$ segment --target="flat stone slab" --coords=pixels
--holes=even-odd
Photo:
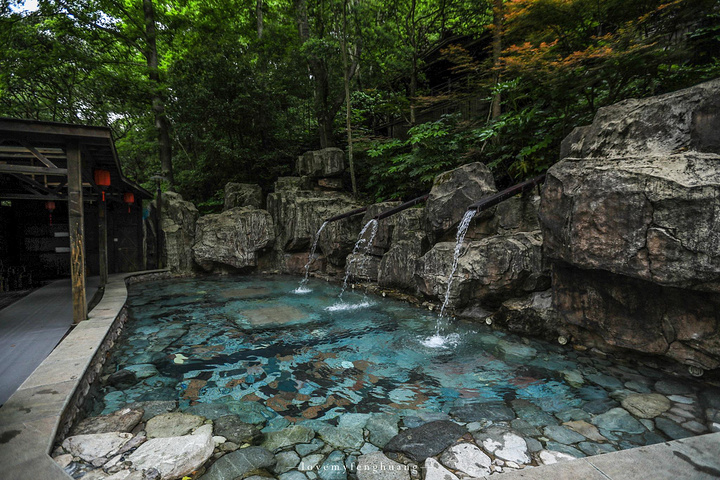
[[[71,430],[72,435],[118,432],[129,432],[142,420],[145,410],[139,409],[124,408],[110,414],[93,417],[89,417],[82,420]]]
[[[428,457],[436,455],[444,450],[467,432],[467,429],[453,422],[440,420],[428,423],[416,428],[408,429],[401,432],[390,441],[384,448],[384,452],[390,452],[403,453],[412,459],[417,462],[422,462]]]
[[[431,457],[426,459],[423,467],[425,471],[425,480],[459,480],[457,476],[441,465],[438,461]]]
[[[108,433],[87,434],[68,437],[63,441],[62,446],[66,451],[89,462],[102,457],[108,457],[112,455],[130,440],[133,436],[128,433],[112,432]]]
[[[261,433],[257,426],[243,422],[237,415],[228,415],[220,417],[214,421],[214,430],[215,434],[225,437],[229,441],[233,442],[240,445],[247,443],[251,444],[261,436]]]
[[[635,416],[648,419],[654,418],[670,409],[672,403],[668,398],[662,395],[649,393],[651,394],[635,394],[627,396],[621,403],[622,407]]]
[[[462,443],[454,446],[447,449],[440,458],[441,463],[448,467],[462,472],[472,477],[479,477],[491,474],[490,468],[492,461],[481,449],[474,445],[469,443]]]
[[[187,434],[204,423],[205,419],[199,416],[180,412],[174,412],[159,415],[148,420],[145,428],[148,438],[173,437],[181,436]]]
[[[141,445],[136,451],[129,455],[128,460],[132,462],[133,468],[137,470],[155,468],[161,473],[161,480],[181,478],[202,466],[211,457],[215,445],[213,439],[211,425],[202,425],[191,435],[173,437],[153,438]]]

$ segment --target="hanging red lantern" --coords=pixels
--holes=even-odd
[[[105,202],[105,189],[111,185],[111,181],[110,172],[106,170],[94,170],[94,176],[95,184],[101,188],[102,192],[102,201]]]
[[[45,205],[46,210],[48,210],[49,214],[49,225],[52,226],[52,212],[55,210],[56,206],[54,201],[47,201],[46,200]]]
[[[126,204],[128,204],[128,213],[130,213],[130,209],[135,200],[134,198],[134,194],[130,192],[128,192],[124,194],[123,199]]]

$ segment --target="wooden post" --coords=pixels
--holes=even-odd
[[[87,307],[85,281],[85,254],[84,221],[82,183],[82,169],[80,151],[78,142],[74,140],[67,143],[68,186],[69,224],[71,267],[71,275],[73,306],[73,323],[77,324],[87,318]]]
[[[101,287],[106,285],[108,280],[108,256],[107,233],[108,230],[107,225],[107,203],[100,197],[98,198],[99,234],[99,266]]]

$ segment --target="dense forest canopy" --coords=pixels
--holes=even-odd
[[[126,175],[150,187],[150,176],[162,172],[167,185],[209,210],[220,204],[223,186],[227,181],[254,182],[269,190],[276,176],[293,174],[294,158],[304,150],[330,146],[353,150],[359,196],[369,200],[409,197],[426,191],[436,173],[473,160],[488,163],[502,185],[540,173],[557,160],[560,141],[573,127],[589,122],[598,108],[626,98],[656,95],[720,76],[720,0],[39,0],[36,8],[24,8],[24,1],[0,2],[0,116],[111,126]]]

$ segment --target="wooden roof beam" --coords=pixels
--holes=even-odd
[[[40,152],[30,144],[25,142],[21,140],[19,143],[34,155],[33,156],[36,158],[48,168],[57,168],[57,166],[50,161],[47,157]]]
[[[4,164],[0,164],[0,173],[29,174],[33,174],[57,176],[67,176],[68,171],[67,168],[53,168],[34,166]]]

